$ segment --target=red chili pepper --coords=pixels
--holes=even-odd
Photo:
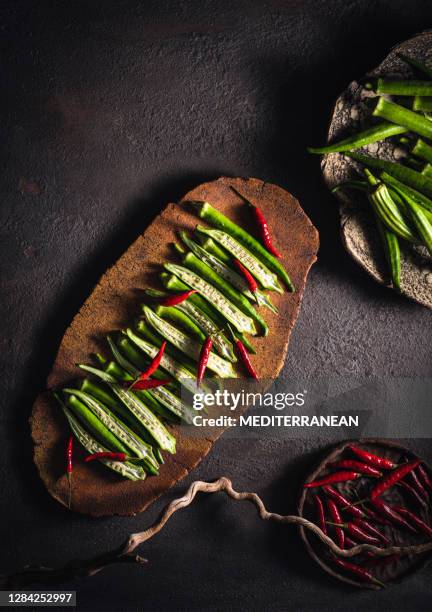
[[[67,462],[66,467],[66,471],[68,482],[69,491],[68,500],[68,507],[71,508],[72,487],[72,483],[73,461],[73,438],[72,434],[69,438],[67,446],[66,455]]]
[[[89,462],[99,459],[105,458],[114,460],[124,462],[128,460],[128,456],[123,452],[100,451],[102,452],[97,452],[90,455],[86,457],[84,461]]]
[[[258,288],[258,285],[255,279],[249,271],[238,259],[234,259],[234,263],[235,265],[247,282],[249,289],[252,293],[256,292]]]
[[[383,583],[373,576],[373,574],[366,569],[343,559],[340,559],[336,557],[335,562],[344,569],[354,574],[358,577],[367,582],[371,582],[380,586],[385,587],[384,583]]]
[[[417,469],[421,480],[424,485],[425,486],[431,490],[432,490],[432,481],[429,476],[424,467],[420,464]]]
[[[193,294],[197,293],[197,291],[193,289],[184,292],[164,297],[158,300],[161,305],[168,306],[174,306],[179,304],[188,299]]]
[[[353,471],[342,471],[326,476],[321,479],[304,484],[304,488],[310,488],[322,486],[340,482],[344,482],[356,479],[362,476],[358,473]]]
[[[392,469],[396,467],[396,464],[392,461],[386,458],[381,457],[359,448],[353,445],[349,445],[348,448],[356,455],[366,463],[370,465],[378,468],[387,469]]]
[[[207,366],[213,344],[213,340],[211,336],[208,336],[203,343],[200,351],[198,367],[197,374],[197,387],[199,387],[203,379]]]
[[[337,502],[341,505],[342,509],[354,516],[354,517],[362,519],[367,517],[366,513],[362,509],[357,506],[353,505],[348,499],[331,486],[325,486],[324,491]]]
[[[403,527],[412,533],[416,533],[416,530],[398,513],[391,507],[387,504],[378,499],[371,500],[371,502],[377,511],[392,522],[393,525],[398,525],[399,527]]]
[[[419,478],[419,477],[416,472],[416,470],[413,470],[409,475],[413,482],[413,486],[419,494],[421,496],[426,500],[430,499],[429,498],[429,495]]]
[[[318,495],[313,496],[317,512],[319,525],[322,531],[326,534],[327,534],[327,527],[325,519],[325,514],[324,507],[323,503],[321,499]]]
[[[429,525],[419,517],[412,512],[400,506],[392,506],[393,509],[406,519],[412,522],[414,527],[418,530],[423,532],[431,538],[432,538],[432,529],[430,525]]]
[[[236,352],[239,358],[242,362],[248,372],[249,376],[257,380],[259,379],[258,375],[254,368],[252,364],[247,350],[243,343],[237,337],[231,326],[228,323],[228,328],[236,347]]]
[[[329,511],[331,517],[333,522],[339,524],[334,526],[336,538],[338,544],[341,549],[343,549],[345,545],[345,534],[341,526],[339,526],[342,520],[338,507],[335,502],[331,499],[327,499],[327,504]]]
[[[149,378],[158,368],[160,364],[164,354],[166,346],[166,341],[163,341],[160,347],[158,352],[152,360],[148,367],[141,373],[136,382]]]
[[[348,522],[342,525],[345,527],[353,537],[362,542],[377,545],[381,545],[381,540],[376,537],[369,534],[361,527],[357,524],[353,522]]]
[[[331,468],[339,468],[351,470],[375,477],[382,477],[382,473],[374,467],[365,463],[356,460],[345,459],[339,460],[330,464]]]
[[[131,385],[125,381],[124,386],[130,388],[134,390],[143,390],[152,389],[169,384],[171,381],[168,379],[149,379],[143,380],[139,379]]]
[[[425,499],[421,496],[420,495],[416,489],[408,483],[403,480],[398,483],[398,486],[400,486],[410,493],[413,498],[422,506],[423,506],[425,509],[428,505]]]
[[[421,461],[417,459],[403,464],[393,470],[374,486],[369,496],[370,499],[375,499],[381,495],[385,491],[394,485],[398,482],[418,466]]]
[[[368,532],[378,539],[387,544],[390,544],[390,540],[382,533],[372,525],[366,520],[362,519],[355,519],[354,523],[364,531]]]
[[[261,210],[257,206],[253,206],[254,215],[257,223],[260,229],[261,234],[261,238],[266,249],[277,258],[282,258],[280,253],[273,244],[271,234],[269,229],[268,224]]]

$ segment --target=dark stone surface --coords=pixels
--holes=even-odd
[[[430,312],[373,283],[343,252],[338,235],[337,207],[322,185],[317,159],[307,156],[304,145],[323,141],[333,100],[348,82],[378,62],[392,45],[431,25],[432,5],[426,1],[334,1],[200,2],[107,2],[3,2],[1,9],[2,112],[1,321],[1,431],[0,482],[2,517],[0,532],[2,570],[11,570],[27,563],[55,564],[72,557],[91,555],[121,542],[126,534],[149,524],[164,504],[193,479],[229,475],[237,488],[259,491],[272,511],[293,511],[300,479],[323,447],[323,441],[255,441],[221,440],[197,471],[145,514],[131,519],[92,520],[66,513],[47,495],[33,467],[27,420],[35,394],[43,387],[62,334],[102,272],[110,266],[162,206],[196,184],[222,174],[257,176],[294,192],[322,234],[320,258],[311,275],[298,325],[294,332],[284,376],[311,374],[426,376],[431,375]],[[143,548],[150,562],[146,570],[120,566],[76,585],[81,609],[257,609],[324,610],[429,609],[432,575],[429,569],[380,594],[349,589],[329,579],[306,556],[293,529],[259,522],[252,507],[236,505],[219,496],[201,499],[194,507],[177,515],[167,529]],[[430,440],[411,440],[409,445],[431,459]]]

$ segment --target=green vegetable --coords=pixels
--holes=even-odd
[[[308,152],[316,154],[325,154],[335,152],[341,152],[359,148],[372,143],[383,140],[389,137],[407,132],[407,128],[390,123],[384,122],[373,126],[335,143],[320,148],[312,147],[307,148]]]
[[[411,150],[413,154],[430,163],[432,163],[432,146],[428,144],[421,139],[417,139],[414,145]]]
[[[428,163],[426,163],[423,168],[421,172],[424,175],[432,178],[432,164]]]
[[[390,269],[393,287],[399,291],[401,288],[401,271],[400,248],[399,242],[397,236],[386,228],[379,218],[377,218],[377,224],[382,240],[387,261]]]
[[[379,98],[377,105],[373,113],[374,116],[380,117],[404,127],[418,134],[427,138],[432,138],[432,124],[429,120],[413,111],[389,101],[384,98]]]
[[[412,107],[414,111],[431,112],[432,112],[432,97],[426,97],[416,96],[413,101],[413,103]]]
[[[173,454],[175,451],[175,439],[160,421],[143,402],[130,391],[124,389],[117,383],[117,379],[111,375],[103,371],[84,364],[79,364],[80,368],[93,374],[105,382],[109,383],[113,392],[124,405],[129,409],[145,428],[159,446],[163,449]]]
[[[248,299],[227,281],[223,278],[210,267],[202,261],[192,252],[188,252],[184,257],[182,261],[183,265],[209,283],[229,299],[231,303],[235,305],[253,320],[260,325],[263,335],[268,335],[268,326],[262,316],[257,312]]]
[[[405,192],[403,197],[407,205],[408,205],[412,220],[417,230],[430,254],[432,255],[432,225],[426,212],[412,197]]]
[[[239,242],[245,247],[262,262],[284,282],[290,291],[294,291],[294,287],[290,278],[287,272],[279,260],[273,255],[256,239],[245,230],[228,218],[206,202],[195,202],[190,204],[195,206],[198,212],[199,217],[220,230],[228,234]],[[280,287],[277,285],[277,290],[280,291]],[[242,261],[245,266],[246,264]]]
[[[215,287],[187,268],[173,264],[165,264],[166,271],[167,270],[175,275],[192,288],[195,289],[223,315],[238,331],[250,333],[255,336],[257,332],[253,320],[231,302]]]
[[[376,213],[385,226],[392,232],[408,241],[416,243],[418,242],[417,238],[413,233],[405,221],[398,208],[392,199],[388,190],[385,184],[382,183],[368,196]]]
[[[63,411],[68,421],[72,431],[77,439],[86,450],[91,454],[107,451],[108,449],[100,444],[83,428],[67,407],[63,404]],[[138,465],[128,462],[114,461],[110,459],[102,458],[98,460],[107,467],[124,477],[133,481],[144,480],[146,477],[146,472]]]
[[[230,267],[232,264],[232,258],[229,253],[218,245],[215,241],[208,237],[204,236],[198,232],[195,233],[202,246],[208,253],[216,257],[221,261]]]
[[[380,170],[398,179],[405,184],[412,187],[425,194],[431,196],[432,194],[432,179],[423,175],[419,172],[403,166],[401,164],[380,159],[354,152],[347,152],[345,155],[369,167]]]
[[[74,389],[65,388],[63,392],[79,399],[99,420],[106,427],[129,449],[128,455],[131,452],[142,460],[144,468],[153,474],[157,474],[158,470],[158,466],[152,450],[151,446],[143,441],[139,437],[104,406],[91,396],[85,392]]]
[[[269,270],[257,257],[233,237],[229,234],[223,231],[216,229],[208,229],[201,226],[197,226],[196,230],[212,237],[215,241],[224,246],[234,257],[240,261],[259,282],[265,289],[273,290],[279,293],[283,292],[278,282],[276,275]]]
[[[188,314],[181,309],[176,307],[170,306],[156,305],[155,310],[156,314],[163,319],[166,319],[175,323],[181,327],[193,337],[202,342],[205,340],[206,336],[198,325],[192,320]],[[145,308],[142,304],[141,309]]]
[[[382,95],[389,94],[387,95],[410,96],[432,96],[432,81],[410,80],[393,80],[378,78],[376,84],[375,90],[377,94]]]
[[[406,185],[394,177],[384,172],[380,176],[384,183],[391,187],[399,193],[402,197],[406,194],[413,198],[415,202],[427,210],[432,212],[432,201],[428,198],[422,193],[413,188]]]
[[[192,356],[197,362],[200,357],[201,345],[193,340],[176,328],[156,315],[149,307],[145,306],[144,311],[147,321],[151,325],[165,338],[186,354]],[[230,362],[225,360],[211,351],[207,366],[211,370],[223,378],[235,378],[237,375]]]

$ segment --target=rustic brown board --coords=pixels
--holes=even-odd
[[[97,351],[107,353],[104,338],[108,332],[122,328],[138,314],[140,299],[137,289],[156,284],[156,272],[161,263],[174,259],[169,244],[176,239],[176,233],[180,228],[193,229],[198,219],[187,204],[169,204],[122,256],[103,276],[68,328],[62,340],[53,368],[47,382],[48,388],[66,383],[77,377],[78,372],[74,364],[88,361],[90,353]],[[284,262],[297,288],[294,294],[272,295],[272,299],[279,308],[278,317],[266,309],[265,314],[271,330],[268,337],[253,339],[258,352],[253,361],[262,378],[276,378],[282,366],[288,349],[289,338],[297,317],[309,269],[316,259],[318,244],[318,233],[294,197],[279,187],[254,179],[221,178],[216,181],[204,184],[186,194],[182,201],[207,200],[221,211],[247,228],[251,213],[229,187],[231,185],[262,208],[272,229],[276,243],[284,255]],[[177,439],[177,454],[167,455],[158,477],[149,477],[143,482],[132,482],[119,477],[100,465],[85,464],[78,459],[84,454],[76,443],[76,454],[72,510],[97,516],[112,515],[132,515],[142,511],[170,487],[185,476],[205,457],[220,434],[221,429],[205,439],[186,437],[178,428],[173,428]],[[34,404],[31,419],[31,427],[34,444],[34,459],[42,479],[51,495],[61,503],[67,506],[68,492],[67,482],[64,472],[64,451],[68,430],[64,417],[50,394],[45,392],[38,396]]]

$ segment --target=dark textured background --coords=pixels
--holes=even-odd
[[[1,3],[1,185],[1,402],[0,491],[2,518],[0,527],[1,571],[36,562],[52,565],[72,557],[90,555],[120,543],[127,532],[147,526],[164,504],[160,500],[145,515],[130,519],[93,520],[67,513],[47,495],[33,467],[27,420],[33,399],[44,384],[62,334],[102,272],[123,252],[164,204],[200,182],[225,174],[256,176],[292,190],[319,229],[322,243],[319,262],[313,269],[283,375],[431,375],[430,312],[374,284],[343,252],[338,235],[337,208],[321,183],[318,160],[305,154],[305,144],[323,142],[333,100],[348,82],[378,62],[392,45],[432,25],[432,4],[425,0],[240,1],[50,2],[15,1]],[[217,497],[203,498],[192,508],[177,515],[167,529],[144,547],[150,563],[146,569],[118,567],[76,585],[81,609],[260,609],[321,610],[430,609],[431,573],[429,569],[379,594],[347,588],[326,576],[305,554],[293,529],[259,522],[253,509]],[[189,480],[229,475],[237,487],[258,491],[272,510],[285,513],[293,509],[301,476],[323,448],[323,441],[307,445],[303,442],[221,440]],[[431,458],[429,440],[413,440],[410,445]]]

